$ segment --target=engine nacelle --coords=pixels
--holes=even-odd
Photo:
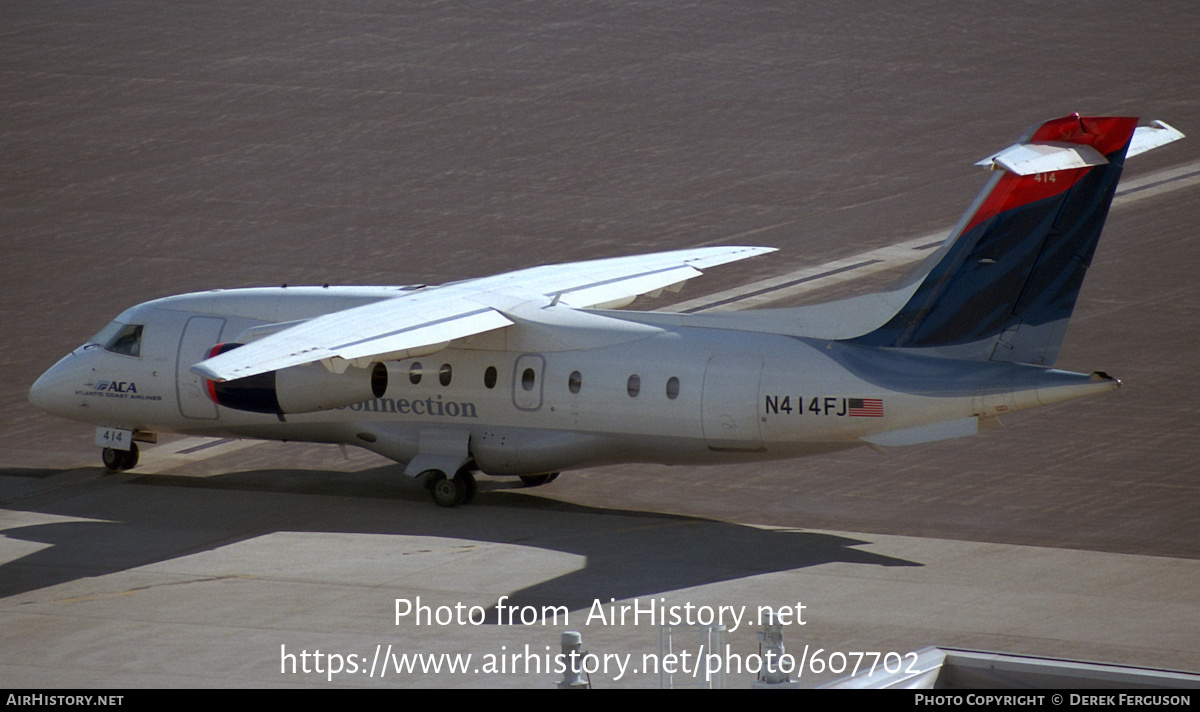
[[[293,367],[224,382],[206,381],[208,394],[213,401],[222,406],[245,411],[276,414],[305,413],[342,407],[383,396],[387,389],[388,373],[385,364],[377,362],[365,369],[350,367],[340,374],[334,373],[316,363]],[[210,358],[238,347],[243,344],[218,344],[207,354]]]

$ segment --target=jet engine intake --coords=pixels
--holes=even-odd
[[[293,367],[228,381],[206,381],[209,397],[219,405],[243,411],[276,414],[305,413],[342,407],[383,396],[388,387],[388,370],[382,362],[376,362],[365,368],[349,367],[341,374],[333,373],[316,363]],[[210,358],[238,347],[243,344],[227,343],[214,346],[206,357]]]

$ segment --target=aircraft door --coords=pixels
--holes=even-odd
[[[757,450],[763,446],[759,416],[759,387],[763,363],[760,357],[726,356],[713,356],[708,362],[705,373],[702,396],[702,420],[705,439],[711,449]]]
[[[513,379],[513,402],[518,409],[530,411],[540,409],[542,402],[543,374],[545,365],[543,356],[535,354],[525,354],[518,358],[515,365]]]
[[[176,379],[178,400],[181,414],[188,418],[214,420],[218,418],[217,406],[208,396],[203,378],[190,370],[191,366],[203,360],[210,349],[219,342],[220,336],[225,324],[225,319],[212,317],[191,317],[186,324],[180,341],[176,364],[177,375]]]

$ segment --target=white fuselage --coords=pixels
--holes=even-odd
[[[734,318],[720,327],[687,325],[687,319],[573,310],[536,306],[514,311],[521,327],[478,334],[427,356],[387,362],[388,386],[381,397],[326,410],[280,415],[249,412],[216,405],[208,395],[204,379],[190,370],[217,343],[235,341],[248,330],[268,324],[292,322],[394,296],[395,288],[282,288],[218,291],[157,300],[126,311],[117,321],[146,325],[138,356],[112,353],[92,343],[68,355],[36,383],[30,397],[39,406],[64,417],[126,430],[354,444],[406,463],[446,433],[462,437],[476,466],[491,475],[533,474],[613,462],[696,463],[799,456],[867,443],[905,444],[961,435],[977,419],[1113,388],[1116,382],[1029,366],[938,358],[805,338],[794,334],[740,328]]]

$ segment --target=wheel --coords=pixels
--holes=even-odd
[[[104,464],[107,469],[114,472],[127,470],[131,469],[137,465],[139,458],[139,454],[138,449],[135,443],[131,443],[129,451],[124,451],[111,448],[104,448],[102,452],[102,459]]]
[[[439,506],[448,508],[458,506],[464,502],[467,492],[467,486],[464,480],[457,478],[450,479],[442,472],[438,470],[431,470],[424,473],[428,476],[427,485],[430,490],[433,501]]]
[[[476,480],[473,473],[467,467],[459,470],[455,477],[455,480],[460,480],[465,488],[465,494],[461,504],[468,504],[472,502],[476,494],[477,490]]]
[[[102,458],[104,466],[110,471],[115,472],[120,471],[125,460],[125,452],[111,448],[104,448],[102,452]]]
[[[127,470],[134,468],[138,464],[139,458],[139,450],[136,443],[130,443],[130,450],[126,451],[124,461],[120,469]]]
[[[528,487],[534,487],[544,485],[552,481],[557,478],[559,473],[547,473],[549,474],[533,475],[525,475],[519,476],[520,480]]]

